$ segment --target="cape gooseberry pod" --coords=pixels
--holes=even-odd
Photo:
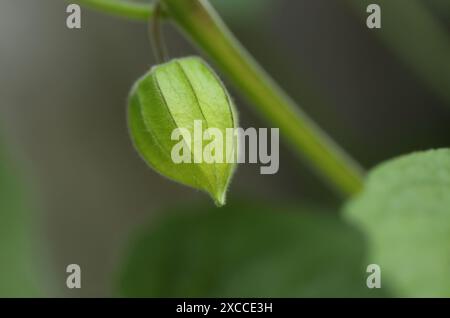
[[[167,63],[155,66],[135,83],[129,96],[128,117],[129,130],[135,147],[147,164],[159,173],[173,180],[209,193],[217,205],[225,205],[226,191],[235,170],[238,146],[238,137],[233,133],[237,125],[237,117],[234,105],[224,85],[215,73],[200,57],[188,57],[174,60]]]

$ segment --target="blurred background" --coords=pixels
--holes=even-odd
[[[337,243],[351,261],[363,259],[364,249],[359,234],[336,218],[340,200],[285,147],[281,149],[279,174],[260,175],[258,165],[240,165],[230,188],[227,208],[217,211],[207,196],[169,181],[149,169],[133,148],[128,135],[125,116],[127,95],[132,84],[154,64],[146,25],[83,9],[81,30],[68,30],[65,24],[67,2],[60,0],[0,0],[0,147],[0,254],[0,296],[23,296],[36,295],[69,297],[128,296],[255,295],[266,286],[268,290],[260,295],[361,295],[359,288],[342,291],[346,275],[340,270],[349,264],[339,258],[334,269],[318,268],[310,275],[312,264],[327,264],[338,256],[325,253],[327,234],[334,233],[343,239]],[[410,0],[374,1],[382,5],[382,30],[369,30],[365,24],[367,0],[210,0],[242,43],[313,119],[366,168],[393,157],[414,151],[448,146],[450,142],[450,6],[447,0]],[[171,57],[199,54],[171,24],[166,24],[164,30]],[[225,79],[239,109],[241,127],[268,127]],[[66,266],[73,263],[82,267],[82,289],[69,291],[66,286]],[[315,259],[306,265],[294,260],[300,246]],[[267,255],[292,241],[299,243],[293,249],[268,260]],[[317,274],[327,284],[310,281],[304,284],[285,278],[287,274],[307,280]],[[260,247],[252,260],[244,247]],[[253,276],[263,278],[268,285],[261,287]],[[283,232],[292,233],[276,240],[267,240]],[[294,210],[308,210],[299,220]],[[289,210],[280,221],[277,214],[283,209]],[[353,263],[353,274],[364,267]],[[277,207],[261,216],[258,211],[269,210],[268,206]],[[254,202],[266,207],[256,209]],[[167,267],[177,261],[179,267]]]

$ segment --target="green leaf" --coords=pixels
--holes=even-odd
[[[119,276],[119,295],[130,297],[275,297],[352,296],[379,296],[380,292],[366,288],[366,265],[362,263],[365,245],[361,234],[340,220],[336,215],[315,208],[269,207],[242,205],[229,205],[219,212],[213,209],[195,207],[164,213],[164,217],[139,234],[128,252]]]
[[[224,205],[227,188],[235,168],[235,163],[230,163],[237,155],[237,139],[226,140],[227,129],[236,127],[237,119],[233,104],[223,84],[209,66],[199,58],[191,57],[175,60],[155,67],[135,84],[130,95],[129,110],[129,127],[135,146],[147,163],[159,173],[183,184],[208,192],[218,205]],[[207,134],[210,129],[216,129],[222,138],[216,135],[211,135],[209,140],[203,140],[203,134]],[[182,129],[178,139],[172,140],[172,134],[177,129]],[[180,163],[174,159],[174,154],[187,159]],[[214,145],[218,140],[217,147],[207,148]],[[208,161],[207,156],[208,152],[212,154]]]
[[[370,257],[367,261],[381,265],[382,277],[390,282],[393,290],[400,296],[424,297],[439,296],[450,297],[450,150],[444,149],[417,153],[392,160],[374,169],[368,177],[365,190],[346,206],[346,215],[368,235],[370,244]]]
[[[33,297],[42,295],[37,283],[37,263],[34,257],[35,247],[32,242],[34,242],[31,231],[32,225],[32,221],[26,197],[21,183],[18,178],[16,168],[4,150],[3,145],[0,140],[0,297]]]

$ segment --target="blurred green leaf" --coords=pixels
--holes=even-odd
[[[450,296],[450,150],[437,150],[413,154],[389,161],[371,172],[364,191],[347,206],[347,216],[368,234],[371,254],[367,261],[381,265],[382,276],[390,282],[392,290],[400,296],[415,297]]]
[[[37,271],[35,266],[38,262],[33,258],[34,252],[32,244],[31,222],[27,202],[21,182],[19,180],[16,168],[11,159],[6,153],[0,140],[0,297],[31,297],[40,296],[40,292],[36,280],[36,275]]]
[[[144,231],[132,245],[122,269],[119,281],[119,292],[121,296],[140,297],[286,297],[339,296],[378,296],[380,292],[366,288],[365,269],[367,265],[362,262],[364,257],[364,239],[359,233],[332,214],[320,211],[316,208],[274,208],[245,205],[233,206],[231,205],[220,209],[204,208],[192,208],[167,214],[160,220]]]
[[[382,25],[381,29],[371,31],[376,35],[403,60],[403,62],[439,96],[441,96],[450,106],[450,37],[446,29],[423,2],[416,0],[380,0],[375,2],[381,7],[382,16],[381,14]],[[364,19],[364,27],[365,25],[365,20],[368,16],[366,9],[369,4],[374,2],[371,0],[347,0]]]

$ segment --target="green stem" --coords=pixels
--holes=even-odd
[[[150,26],[151,40],[154,52],[155,59],[159,64],[167,62],[167,51],[162,33],[161,26],[161,16],[162,12],[161,7],[159,0],[156,1],[154,7],[154,12]]]
[[[174,20],[177,24],[200,48],[204,50],[252,103],[256,110],[275,126],[280,128],[281,133],[291,146],[299,154],[319,173],[326,182],[339,192],[346,196],[355,194],[361,189],[363,180],[363,172],[356,162],[349,156],[318,127],[307,116],[285,93],[256,62],[235,38],[211,6],[207,0],[161,0],[167,15]],[[113,10],[114,12],[132,18],[128,11]],[[128,3],[129,9],[137,4]],[[78,2],[101,2],[92,0]],[[102,9],[99,5],[96,9]]]
[[[148,21],[152,16],[154,12],[154,8],[152,4],[138,3],[134,3],[129,1],[123,0],[72,0],[71,3],[77,3],[84,6],[107,13],[114,15],[120,16],[126,18],[136,20]]]

